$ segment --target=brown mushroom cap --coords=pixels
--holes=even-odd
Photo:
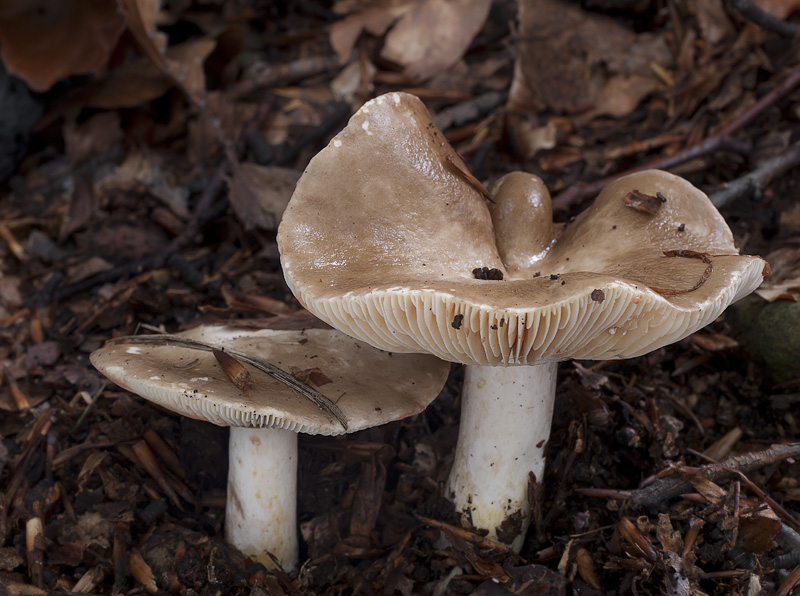
[[[605,359],[636,356],[678,340],[714,320],[726,306],[759,286],[765,263],[760,257],[739,256],[726,223],[703,193],[679,177],[655,170],[623,177],[603,190],[596,202],[562,232],[551,222],[549,196],[537,178],[517,172],[499,181],[490,213],[478,184],[432,122],[423,104],[413,96],[394,92],[367,102],[325,149],[309,163],[284,214],[278,237],[285,278],[296,296],[310,310],[330,324],[381,349],[397,352],[428,352],[451,361],[480,365],[528,363],[576,358]],[[653,215],[626,205],[626,196],[632,193],[665,197]],[[714,269],[700,286],[690,291],[704,276],[708,265],[699,258],[665,255],[664,251],[692,251],[709,255]],[[477,279],[472,270],[485,267],[503,274],[503,280]]]
[[[312,329],[301,331],[268,330],[248,331],[227,327],[213,326],[196,328],[176,335],[215,346],[231,349],[268,362],[286,371],[318,369],[311,376],[311,385],[339,406],[348,424],[347,432],[372,427],[419,413],[434,399],[445,382],[449,369],[447,363],[428,355],[392,354],[383,352],[334,330]],[[152,345],[111,342],[90,355],[92,363],[116,384],[176,413],[222,426],[282,428],[304,433],[334,435],[346,432],[341,424],[306,398],[284,384],[246,364],[252,384],[244,392],[228,378],[212,353],[173,345]]]

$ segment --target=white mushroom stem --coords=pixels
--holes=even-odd
[[[285,571],[289,571],[296,567],[298,560],[298,538],[296,522],[297,475],[298,456],[297,433],[288,430],[269,428],[243,428],[231,427],[229,443],[229,466],[225,529],[227,541],[255,560],[272,569],[274,564],[268,552],[276,557]]]
[[[530,504],[528,499],[529,473],[533,473],[537,481],[542,481],[545,461],[544,448],[549,436],[553,411],[557,373],[557,362],[523,366],[467,366],[462,394],[461,417],[455,459],[448,481],[445,494],[454,502],[457,511],[469,516],[474,527],[488,530],[490,538],[506,543],[518,552],[521,548],[530,520]]]

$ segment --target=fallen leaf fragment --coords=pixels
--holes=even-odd
[[[67,120],[64,127],[64,139],[66,146],[66,153],[72,164],[78,164],[95,155],[106,153],[111,150],[114,145],[122,142],[124,135],[120,123],[119,115],[115,112],[102,112],[91,117],[87,120],[79,124],[73,119]]]
[[[205,76],[203,70],[203,62],[217,44],[213,39],[207,38],[195,41],[191,47],[192,51],[179,57],[167,55],[167,35],[158,31],[156,25],[161,0],[118,0],[129,29],[145,55],[163,72],[171,77],[196,105],[205,105]]]
[[[619,117],[630,112],[642,98],[662,85],[653,68],[654,63],[664,72],[671,66],[672,58],[663,39],[648,33],[636,33],[608,17],[582,9],[578,4],[557,0],[521,0],[519,7],[520,32],[517,61],[508,104],[512,112],[532,114],[542,110],[565,112],[578,109],[591,109],[594,116],[605,112]]]
[[[322,372],[319,368],[315,367],[307,369],[300,369],[297,367],[290,367],[291,374],[298,380],[306,384],[310,383],[318,387],[320,387],[333,381]]]
[[[596,590],[601,590],[601,583],[596,571],[591,555],[585,548],[579,547],[576,552],[575,556],[578,572],[583,580],[593,588]]]
[[[147,592],[151,594],[157,593],[158,589],[153,571],[144,559],[140,551],[133,547],[129,556],[129,565],[133,578],[144,587]]]
[[[782,522],[768,505],[761,507],[756,507],[741,514],[739,520],[739,538],[745,548],[751,552],[766,552],[771,546],[772,540],[781,528]]]
[[[443,71],[460,60],[486,20],[491,4],[491,0],[430,0],[416,4],[413,9],[404,15],[387,35],[381,56],[404,67],[404,74],[414,81],[424,81]]]
[[[641,192],[637,190],[634,190],[626,194],[623,199],[624,205],[642,213],[645,213],[649,215],[655,215],[658,211],[663,201],[658,197]]]
[[[291,169],[273,166],[265,166],[249,163],[241,163],[234,167],[233,177],[229,182],[229,199],[238,219],[248,231],[257,228],[275,231],[301,173]]]
[[[769,254],[766,259],[774,273],[762,283],[755,293],[767,301],[772,302],[779,300],[800,300],[800,248],[784,247]]]
[[[336,22],[331,26],[329,37],[331,45],[334,49],[341,64],[346,63],[359,36],[365,30],[375,36],[382,36],[395,21],[403,14],[413,7],[408,2],[397,5],[378,5],[350,15]]]
[[[109,56],[126,26],[114,0],[4,0],[0,9],[0,55],[8,71],[22,79],[33,89],[41,92],[46,91],[59,80],[70,75],[102,72],[107,64]]]
[[[246,393],[253,387],[254,382],[248,370],[237,359],[226,352],[216,349],[212,349],[213,354],[225,373],[234,385],[242,391]]]

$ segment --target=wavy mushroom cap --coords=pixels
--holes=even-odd
[[[517,172],[502,178],[493,189],[494,203],[487,206],[481,187],[435,126],[423,104],[413,96],[396,92],[367,102],[336,137],[308,165],[284,214],[278,237],[284,275],[291,289],[305,307],[336,328],[384,350],[396,352],[428,352],[450,361],[481,365],[520,364],[571,359],[610,359],[637,356],[678,340],[713,321],[730,303],[753,291],[761,282],[766,264],[760,257],[739,256],[727,224],[703,193],[679,177],[658,170],[632,174],[609,185],[588,209],[564,229],[553,224],[549,193],[537,177]]]
[[[308,375],[310,384],[337,405],[346,419],[349,432],[372,427],[419,413],[434,399],[446,381],[450,366],[435,357],[419,354],[388,354],[337,331],[324,329],[247,331],[223,326],[206,326],[175,334],[180,337],[240,352],[267,362],[301,378]],[[170,345],[116,343],[112,341],[91,354],[92,364],[118,385],[176,413],[222,426],[241,427],[275,427],[311,434],[335,435],[346,432],[340,423],[287,385],[245,364],[251,381],[243,391],[231,381],[211,352]]]

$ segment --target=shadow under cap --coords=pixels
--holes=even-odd
[[[551,219],[550,196],[537,177],[515,172],[497,182],[495,204],[489,207],[459,158],[432,123],[424,104],[410,94],[392,93],[369,101],[306,169],[287,208],[278,235],[284,273],[291,290],[307,308],[332,325],[375,346],[395,352],[429,352],[444,359],[469,364],[525,364],[574,358],[607,359],[637,356],[685,337],[715,319],[728,305],[760,285],[765,262],[758,257],[739,256],[727,225],[702,192],[678,177],[665,172],[648,171],[621,178],[602,192],[597,201],[559,235]],[[663,195],[666,200],[653,216],[625,207],[624,196],[631,192]],[[692,291],[665,296],[652,288],[684,290],[694,287],[708,266],[699,259],[664,256],[665,251],[709,252],[714,268],[704,283]],[[472,270],[484,267],[502,272],[503,281],[476,279]],[[532,237],[524,236],[533,225]]]

